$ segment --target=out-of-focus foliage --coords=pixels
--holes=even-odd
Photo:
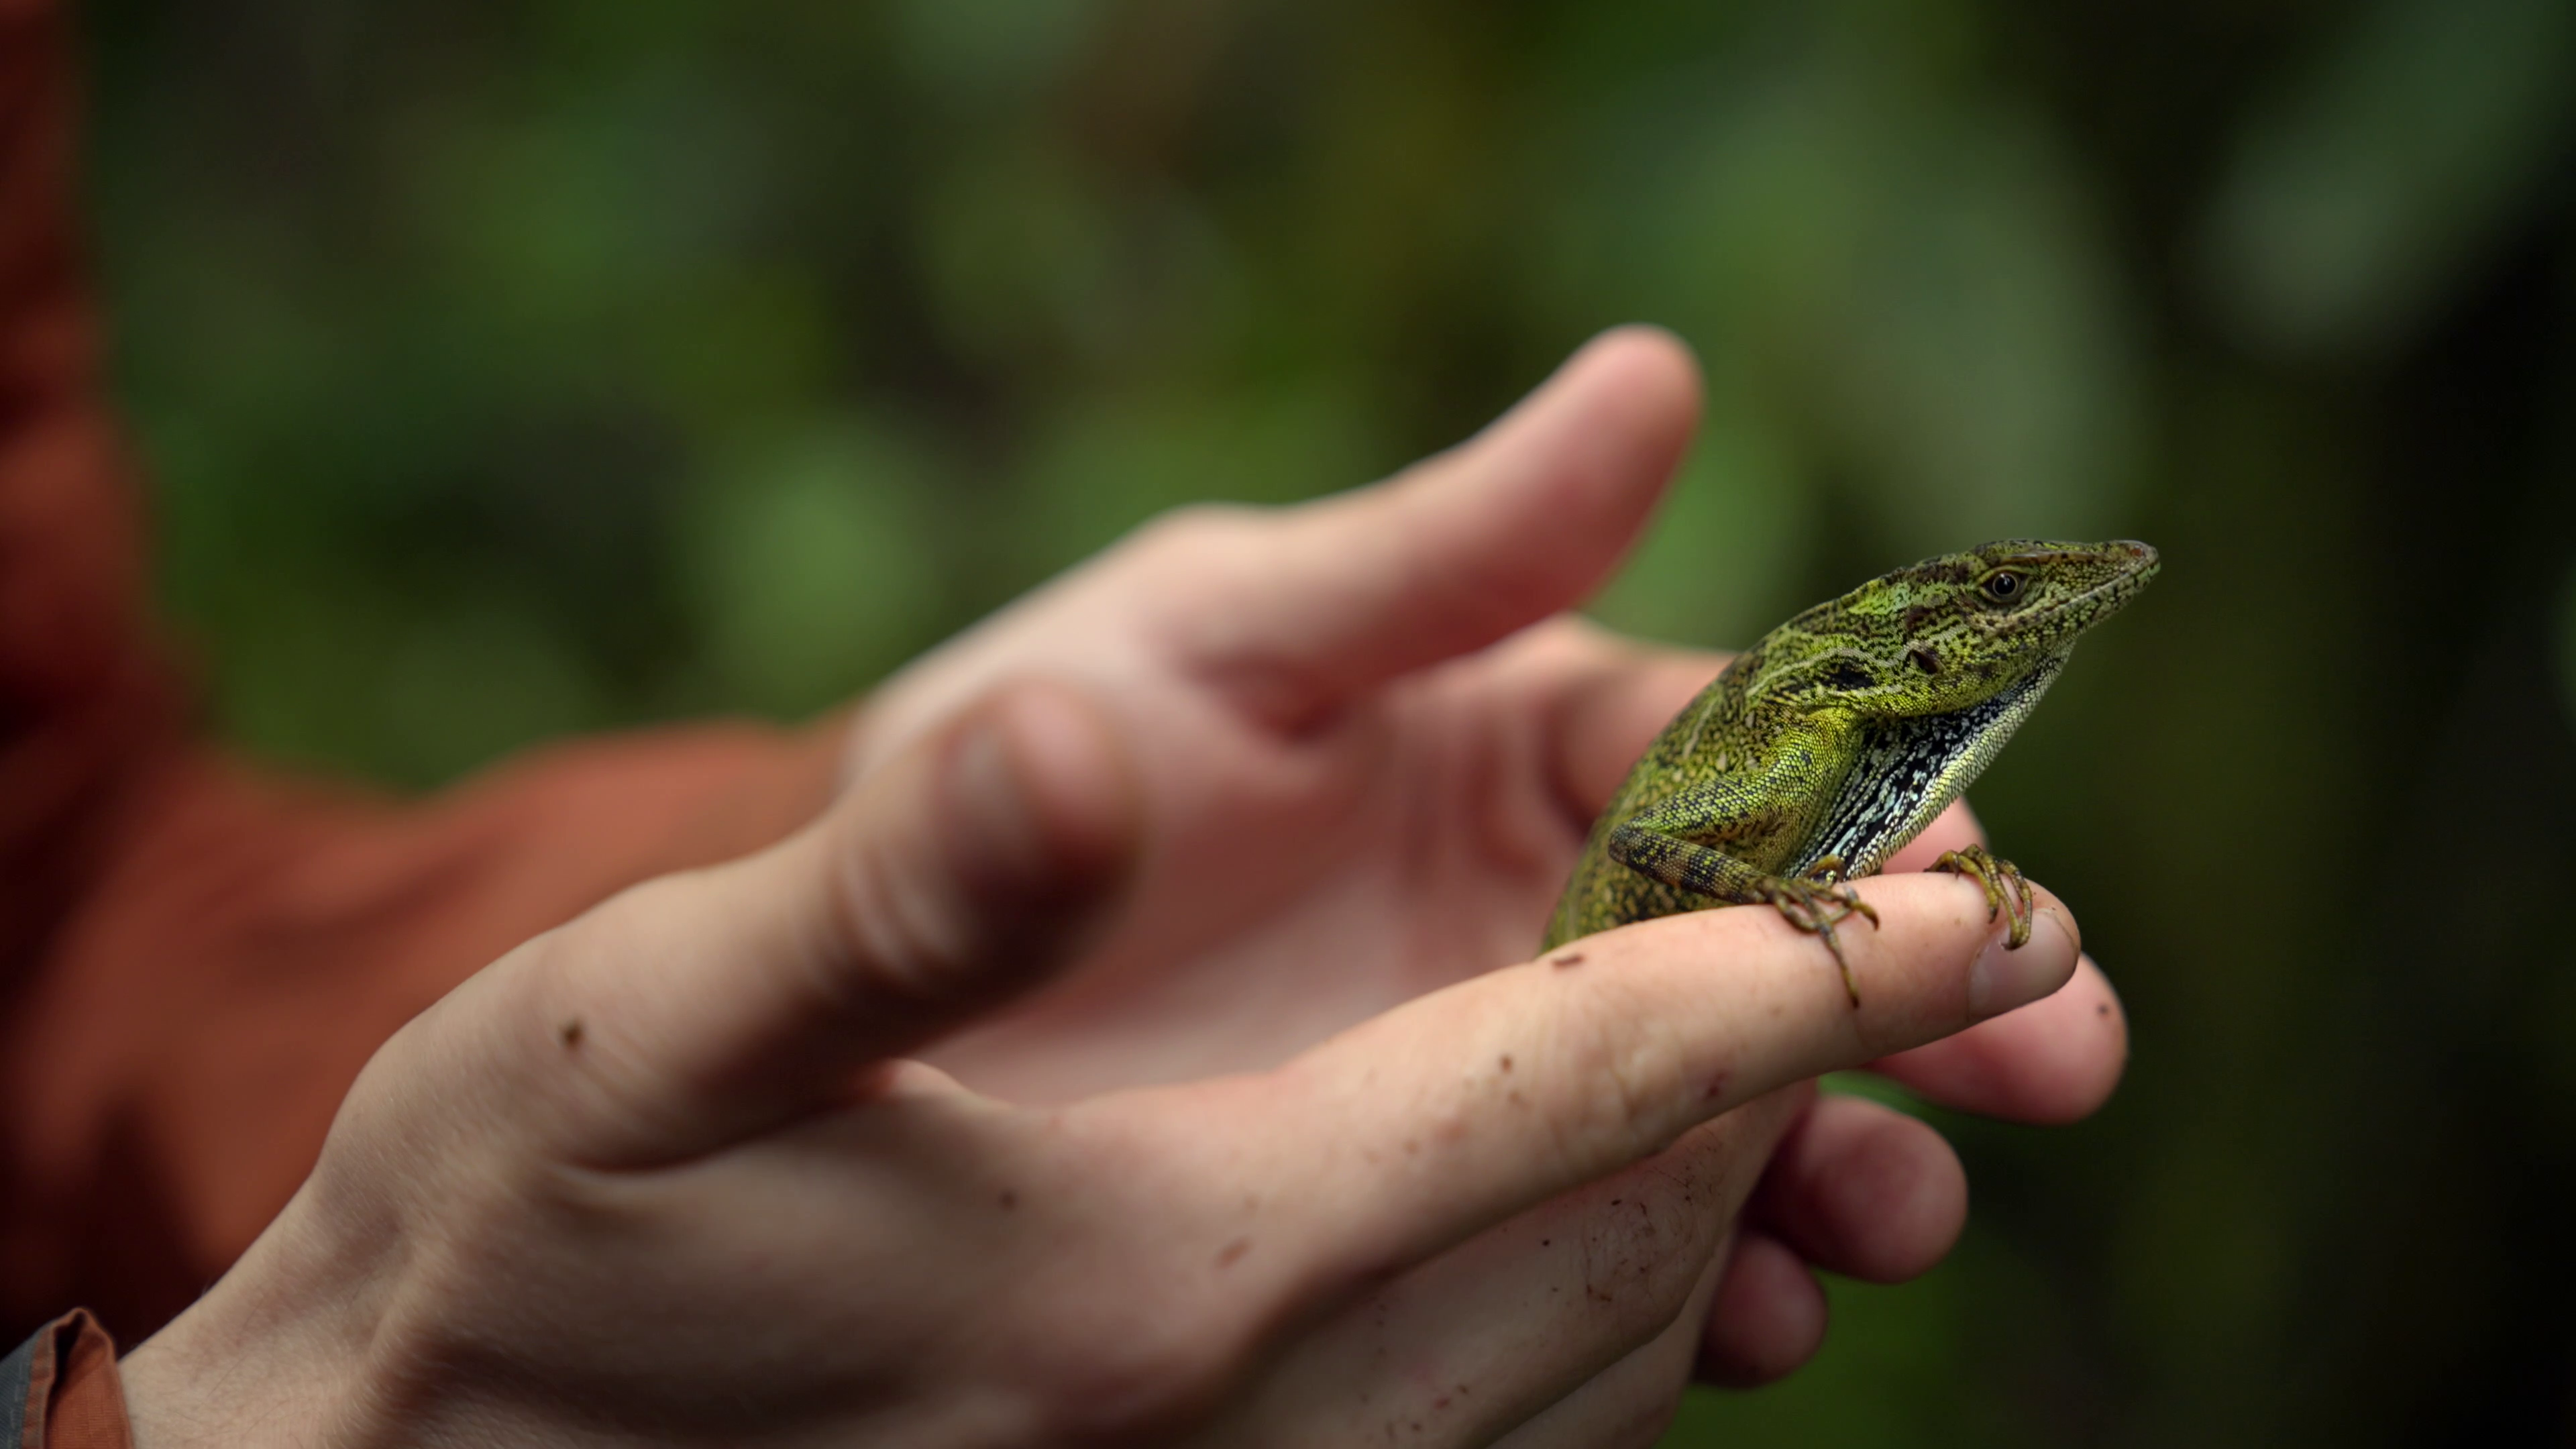
[[[2138,1057],[2118,1103],[2063,1132],[1951,1122],[1977,1176],[1978,1218],[1954,1262],[1902,1291],[1836,1285],[1836,1336],[1819,1364],[1780,1389],[1691,1401],[1671,1441],[1908,1445],[2521,1443],[2575,1432],[2576,959],[2550,918],[2576,881],[2576,10],[2561,0],[2195,0],[2050,6],[1995,0],[1293,4],[1283,0],[473,0],[411,8],[274,0],[218,7],[94,2],[92,188],[127,400],[158,487],[167,604],[198,647],[221,726],[258,750],[425,786],[549,734],[725,709],[819,709],[1162,508],[1190,499],[1286,500],[1363,481],[1473,430],[1597,327],[1639,317],[1676,327],[1707,363],[1709,426],[1659,527],[1599,611],[1642,633],[1729,644],[1871,571],[1987,536],[2135,534],[2166,549],[2166,580],[2093,645],[1977,797],[2004,847],[2072,900],[2132,1007]]]

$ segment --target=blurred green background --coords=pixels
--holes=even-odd
[[[1598,612],[1653,636],[1738,645],[1798,606],[1903,560],[1995,535],[2142,536],[2165,550],[2165,580],[2095,641],[1976,799],[2007,851],[2072,900],[2133,1011],[2137,1057],[2118,1101],[2071,1131],[1951,1122],[1976,1178],[1975,1223],[1953,1262],[1908,1289],[1835,1288],[1836,1330],[1820,1362],[1782,1388],[1691,1400],[1671,1444],[2052,1445],[2568,1443],[2576,1427],[2576,972],[2560,911],[2576,878],[2576,7],[2563,0],[1897,0],[1299,4],[1281,0],[460,0],[429,7],[93,0],[90,186],[126,401],[159,491],[164,597],[202,658],[221,727],[269,754],[428,787],[546,735],[732,709],[791,716],[827,705],[1165,506],[1196,498],[1287,500],[1376,477],[1479,426],[1594,329],[1637,317],[1677,328],[1708,365],[1710,423],[1655,536]]]

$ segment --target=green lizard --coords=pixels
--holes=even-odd
[[[1798,615],[1733,660],[1658,736],[1599,818],[1554,914],[1541,950],[1614,926],[1685,910],[1765,902],[1831,950],[1854,1006],[1860,999],[1833,927],[1853,914],[1878,919],[1846,882],[1875,872],[1965,790],[2027,718],[2083,633],[2124,606],[2157,572],[2158,554],[2142,542],[2075,543],[2007,540],[1911,565]],[[2029,886],[2014,866],[1977,847],[1944,854],[1934,866],[1978,879],[1993,916],[2009,911],[2009,946],[2024,945],[2031,931]]]

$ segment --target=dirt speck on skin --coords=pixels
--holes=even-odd
[[[1249,1238],[1237,1238],[1225,1245],[1216,1256],[1215,1265],[1221,1269],[1229,1267],[1243,1258],[1251,1249],[1252,1245]]]
[[[1550,964],[1560,969],[1570,968],[1581,965],[1586,958],[1583,952],[1566,952],[1550,958]]]
[[[557,1032],[559,1039],[566,1049],[577,1049],[584,1038],[585,1030],[583,1022],[578,1018],[573,1018],[562,1023]]]

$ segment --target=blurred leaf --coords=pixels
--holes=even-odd
[[[707,659],[729,694],[764,710],[793,715],[817,710],[855,693],[926,643],[947,602],[925,503],[934,467],[918,450],[879,428],[841,419],[767,444],[705,485],[678,537],[683,565],[695,581],[695,610],[707,640]]]
[[[2547,168],[2567,166],[2576,107],[2576,7],[2563,0],[2375,0],[2245,133],[2210,210],[2201,240],[2206,274],[2221,317],[2247,340],[2273,349],[2348,352],[2381,349],[2413,332],[2540,193],[2533,184]]]
[[[1115,325],[1116,218],[1091,187],[1080,156],[1055,146],[1012,145],[977,152],[948,169],[919,212],[919,253],[946,341],[968,355],[1004,361],[1031,351],[1098,351]]]
[[[1106,8],[1090,0],[901,0],[890,6],[897,49],[929,94],[944,96],[963,107],[1012,99],[1058,72],[1074,54]]]
[[[385,754],[404,780],[426,783],[451,777],[525,745],[597,727],[606,720],[605,694],[580,651],[532,605],[481,593],[468,595],[442,612],[416,617],[384,662],[375,691]]]
[[[2556,651],[2553,661],[2555,679],[2569,724],[2576,727],[2576,568],[2570,568],[2559,587],[2553,633]]]
[[[1548,288],[1674,325],[1703,352],[1719,411],[1771,420],[1784,460],[1770,487],[1794,491],[1839,474],[1865,490],[1864,555],[1895,561],[1998,536],[2096,536],[2117,519],[2137,471],[2138,430],[2125,299],[2073,165],[2027,113],[1987,103],[1929,106],[1904,85],[1881,83],[1874,56],[1841,51],[1830,38],[1808,40],[1759,77],[1707,72],[1664,81],[1578,153],[1618,159],[1568,183],[1587,203],[1558,209]]]

